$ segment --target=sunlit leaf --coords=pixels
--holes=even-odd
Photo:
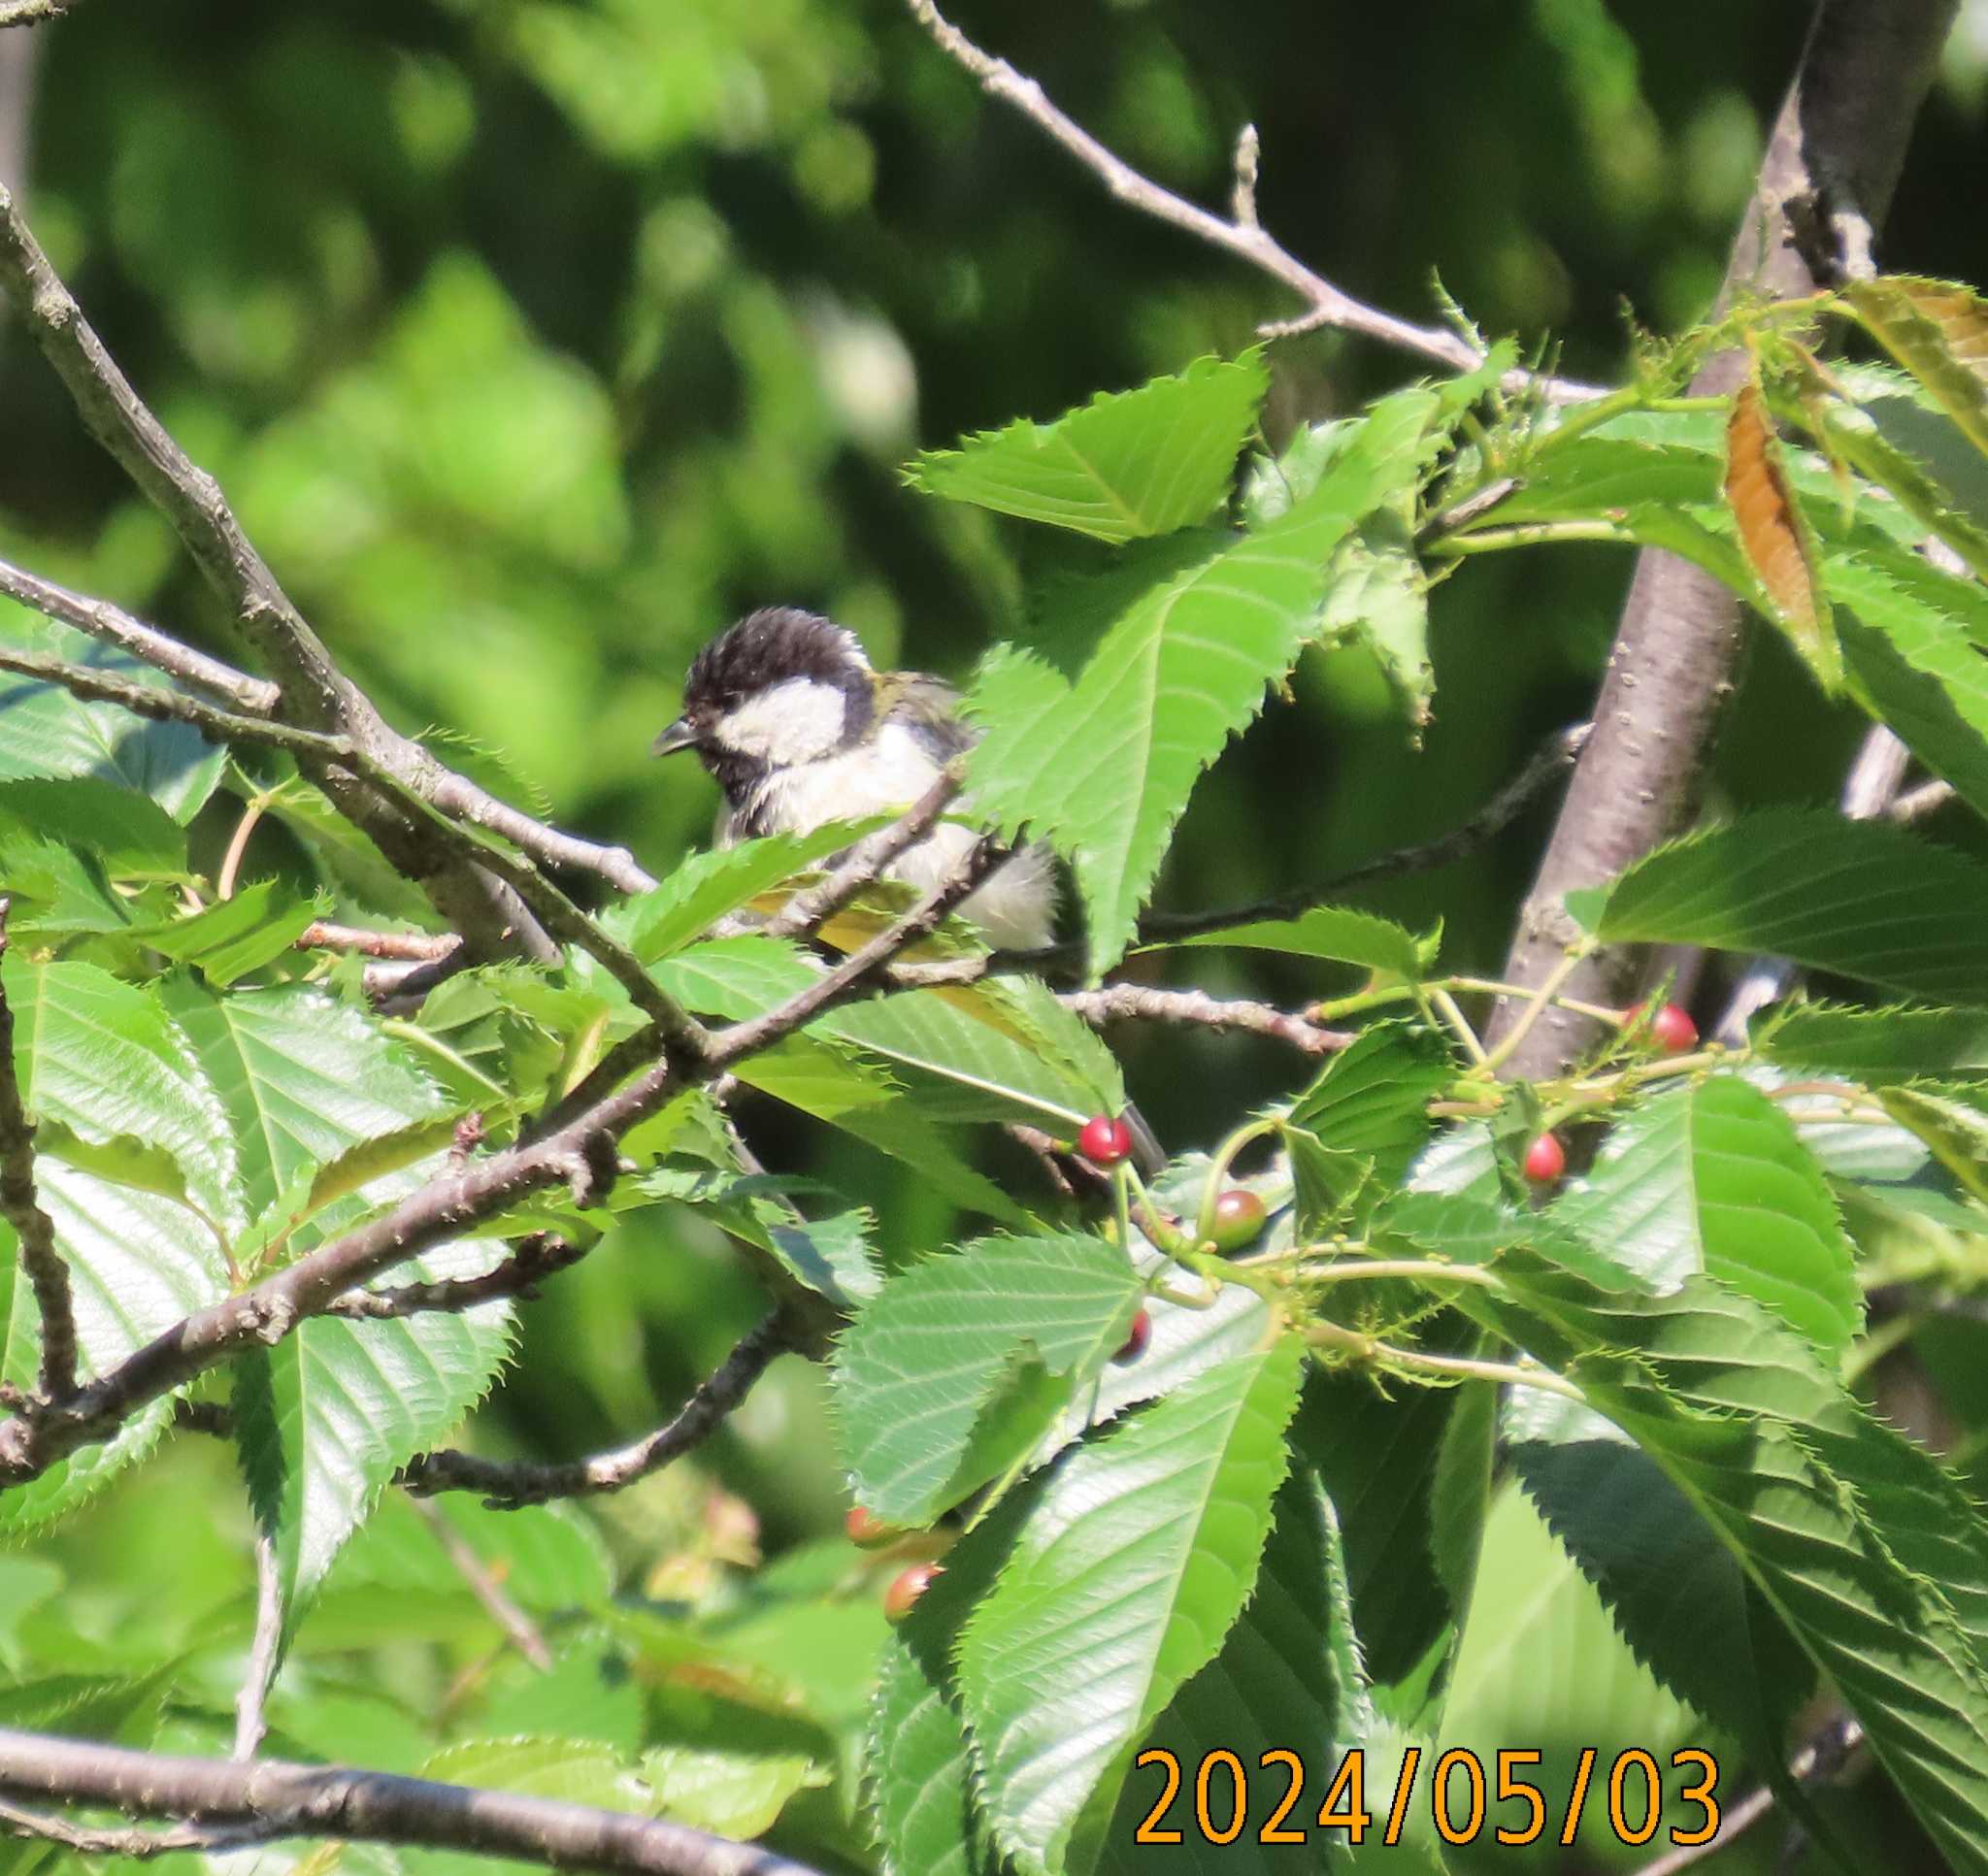
[[[1727,435],[1727,460],[1722,491],[1771,616],[1788,633],[1815,669],[1826,689],[1833,691],[1840,685],[1841,666],[1829,607],[1821,586],[1813,538],[1789,481],[1776,437],[1757,381],[1749,379],[1735,395]]]

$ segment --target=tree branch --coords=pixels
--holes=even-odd
[[[1594,714],[1596,732],[1582,754],[1503,973],[1507,980],[1534,989],[1560,965],[1570,934],[1564,895],[1609,878],[1679,829],[1692,807],[1742,642],[1741,602],[1717,579],[1673,555],[1646,548],[1640,555]],[[1880,226],[1958,0],[1819,0],[1801,61],[1764,158],[1757,194],[1734,243],[1720,305],[1749,293],[1783,299],[1806,295],[1869,268],[1872,231]],[[1508,1074],[1536,1080],[1561,1071],[1597,1034],[1591,1021],[1557,1007],[1538,1022],[1506,1066]],[[1627,1001],[1637,971],[1633,952],[1598,951],[1564,987],[1576,1000],[1607,1006]],[[1744,353],[1730,351],[1711,358],[1692,383],[1695,396],[1730,393],[1748,369]],[[1515,1024],[1524,1000],[1508,999],[1495,1013],[1489,1038],[1495,1045]]]
[[[295,942],[295,949],[322,949],[340,952],[356,952],[374,959],[416,963],[435,962],[447,957],[462,944],[455,934],[402,933],[362,929],[324,922],[311,924]]]
[[[1218,1000],[1202,991],[1166,989],[1121,982],[1091,991],[1063,994],[1058,1001],[1095,1026],[1129,1019],[1197,1026],[1218,1031],[1242,1031],[1270,1037],[1309,1054],[1325,1054],[1345,1047],[1354,1039],[1353,1033],[1329,1029],[1263,1003],[1243,1000]]]
[[[351,1320],[388,1320],[425,1313],[458,1313],[489,1300],[534,1295],[539,1284],[581,1260],[586,1251],[566,1239],[540,1233],[521,1238],[512,1255],[479,1276],[419,1282],[383,1290],[357,1289],[333,1300],[322,1312]]]
[[[8,1729],[0,1730],[0,1791],[19,1798],[112,1807],[131,1815],[247,1827],[257,1837],[284,1836],[429,1846],[623,1876],[817,1876],[817,1872],[766,1849],[729,1841],[678,1824],[562,1801],[355,1769],[264,1761],[247,1762],[174,1756]]]
[[[494,1461],[450,1448],[416,1457],[403,1468],[396,1481],[417,1496],[459,1490],[482,1492],[493,1508],[513,1509],[553,1499],[613,1493],[656,1472],[709,1438],[743,1401],[773,1360],[794,1346],[794,1327],[778,1307],[751,1330],[666,1425],[636,1442],[578,1461],[547,1463]]]
[[[1246,127],[1238,144],[1232,219],[1226,219],[1168,190],[1137,171],[1080,126],[1049,99],[1040,83],[985,50],[942,16],[934,0],[906,0],[911,14],[945,53],[977,81],[984,92],[1015,108],[1099,178],[1116,200],[1243,260],[1296,293],[1305,304],[1297,317],[1268,323],[1259,329],[1265,337],[1283,336],[1326,326],[1357,333],[1463,373],[1483,362],[1480,350],[1455,332],[1413,324],[1355,300],[1296,259],[1263,229],[1256,217],[1255,195],[1259,150],[1253,127]],[[1599,388],[1515,370],[1504,379],[1508,390],[1536,390],[1556,401],[1584,400],[1601,394]]]
[[[107,601],[83,595],[0,560],[0,594],[56,620],[121,648],[163,673],[203,689],[236,710],[258,715],[273,711],[280,698],[276,684],[252,677],[149,626]]]
[[[41,1320],[40,1391],[44,1400],[52,1403],[70,1398],[77,1384],[78,1342],[68,1267],[56,1244],[53,1222],[38,1201],[35,1179],[34,1127],[23,1106],[15,1062],[13,1015],[4,989],[0,985],[0,1212],[16,1234],[19,1264],[27,1276]],[[4,965],[8,945],[7,919],[11,901],[0,896],[0,965]]]
[[[0,1801],[0,1824],[12,1836],[50,1842],[83,1855],[121,1857],[143,1861],[173,1853],[221,1851],[268,1841],[278,1831],[276,1827],[245,1827],[230,1828],[175,1827],[152,1831],[140,1827],[118,1829],[93,1829]]]
[[[76,0],[6,0],[6,4],[0,6],[0,29],[38,24],[56,18],[65,14],[76,4]]]

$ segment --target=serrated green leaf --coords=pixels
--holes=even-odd
[[[1348,963],[1416,981],[1434,961],[1439,933],[1417,938],[1401,925],[1374,913],[1320,905],[1293,919],[1253,920],[1186,938],[1139,946],[1142,951],[1184,946],[1238,946]]]
[[[17,937],[57,940],[80,934],[120,934],[128,929],[132,921],[125,901],[111,891],[96,861],[49,841],[20,841],[8,846],[0,857],[12,905],[8,929]]]
[[[0,851],[8,855],[40,839],[84,849],[98,856],[111,876],[120,879],[180,876],[186,868],[186,833],[156,801],[121,782],[79,775],[68,779],[22,779],[0,781]]]
[[[1988,812],[1988,600],[1978,582],[1946,576],[1916,554],[1879,543],[1866,543],[1854,553],[1831,553],[1825,572],[1832,593],[1854,616],[1841,620],[1848,668],[1877,711],[1922,761],[1979,811]]]
[[[51,681],[0,673],[0,780],[91,777],[147,795],[182,825],[189,822],[218,783],[226,754],[185,723],[146,721],[111,704],[82,702]],[[133,682],[170,690],[168,679],[130,654],[75,630],[0,604],[0,629],[13,643]]]
[[[1099,1876],[1292,1876],[1320,1869],[1324,1835],[1311,1829],[1342,1744],[1366,1740],[1372,1722],[1337,1544],[1334,1510],[1313,1478],[1296,1466],[1276,1492],[1273,1529],[1266,1543],[1253,1594],[1214,1658],[1177,1692],[1142,1745],[1172,1752],[1183,1772],[1182,1790],[1161,1827],[1180,1832],[1177,1845],[1134,1844],[1137,1827],[1160,1795],[1161,1770],[1153,1765],[1128,1778],[1102,1842]],[[1192,1780],[1207,1753],[1234,1752],[1246,1769],[1245,1827],[1234,1843],[1218,1847],[1196,1828]],[[1310,1801],[1302,1796],[1285,1816],[1282,1828],[1304,1831],[1309,1840],[1302,1845],[1265,1844],[1261,1834],[1290,1777],[1286,1762],[1263,1758],[1276,1751],[1295,1753],[1303,1764]],[[1229,1796],[1218,1776],[1211,1784],[1211,1804],[1226,1806]]]
[[[771,1194],[767,1180],[707,1168],[658,1167],[643,1177],[639,1188],[650,1196],[692,1205],[714,1217],[721,1227],[762,1249],[799,1281],[846,1311],[877,1295],[882,1280],[868,1241],[875,1220],[866,1209],[850,1208],[811,1220]]]
[[[716,922],[884,823],[873,818],[867,821],[828,823],[808,833],[776,835],[689,855],[658,886],[612,908],[603,920],[645,964],[651,964],[700,938]]]
[[[1099,1441],[1073,1452],[1049,1476],[1023,1523],[1007,1568],[966,1624],[959,1647],[959,1684],[982,1779],[982,1799],[998,1842],[1025,1870],[1055,1872],[1065,1867],[1065,1850],[1087,1806],[1109,1815],[1139,1742],[1183,1683],[1213,1659],[1255,1584],[1276,1493],[1287,1466],[1282,1432],[1296,1404],[1301,1352],[1288,1335],[1268,1350],[1210,1369]]]
[[[1988,1538],[1979,1510],[1934,1459],[1869,1416],[1832,1378],[1806,1344],[1749,1300],[1700,1275],[1666,1297],[1603,1291],[1525,1250],[1500,1259],[1501,1292],[1474,1291],[1462,1304],[1577,1383],[1585,1396],[1652,1457],[1735,1555],[1754,1587],[1855,1711],[1882,1764],[1959,1870],[1988,1870],[1988,1679],[1980,1663],[1988,1630]]]
[[[236,1366],[236,1440],[255,1514],[278,1557],[286,1644],[327,1569],[401,1463],[446,1436],[487,1389],[510,1350],[511,1306],[500,1301],[458,1314],[437,1312],[385,1321],[314,1317],[273,1347],[241,1357]],[[167,984],[168,1000],[227,1112],[241,1154],[241,1191],[264,1212],[310,1184],[366,1141],[406,1141],[410,1126],[447,1115],[447,1103],[372,1020],[310,985],[294,984],[217,997],[185,977]],[[372,1177],[302,1218],[288,1235],[299,1252],[416,1187],[442,1164],[433,1151],[419,1163],[390,1151],[385,1173],[353,1162]],[[489,1245],[441,1244],[388,1275],[386,1282],[471,1275],[490,1267]]]
[[[1845,821],[1828,812],[1780,809],[1762,812],[1663,847],[1624,872],[1602,896],[1595,930],[1604,942],[1674,942],[1783,954],[1806,966],[1866,979],[1917,997],[1967,1004],[1988,1004],[1988,866],[1884,822]]]
[[[1988,1201],[1988,1118],[1974,1103],[1935,1087],[1905,1086],[1882,1089],[1877,1098],[1886,1112],[1925,1143],[1964,1189],[1977,1200]]]
[[[918,1263],[891,1277],[839,1341],[832,1366],[834,1397],[845,1461],[858,1501],[885,1520],[917,1528],[1031,1450],[1054,1422],[1074,1389],[1096,1375],[1125,1340],[1143,1287],[1123,1252],[1099,1238],[1067,1235],[979,1238],[952,1254]],[[967,1463],[990,1407],[1004,1399],[1011,1410],[997,1442]],[[1061,1385],[1030,1394],[1002,1393],[1023,1362]]]
[[[236,1194],[239,1161],[223,1107],[157,994],[120,981],[83,962],[33,963],[10,953],[4,963],[6,993],[15,1020],[17,1060],[23,1101],[31,1112],[58,1121],[82,1141],[107,1146],[127,1136],[170,1153],[183,1168],[187,1192],[207,1215],[230,1224],[242,1223],[247,1211]]]
[[[1319,637],[1328,643],[1349,639],[1364,643],[1374,654],[1417,734],[1429,721],[1436,677],[1429,657],[1428,582],[1414,550],[1412,517],[1382,510],[1359,525],[1335,552],[1318,622]]]
[[[1902,1080],[1988,1073],[1988,1015],[1978,1010],[1894,1005],[1871,1009],[1827,1002],[1782,1006],[1756,1018],[1750,1041],[1764,1058],[1787,1069],[1830,1071],[1873,1085]]]
[[[1862,1328],[1863,1310],[1854,1256],[1821,1169],[1803,1145],[1788,1115],[1762,1091],[1732,1075],[1717,1075],[1657,1096],[1612,1128],[1590,1171],[1567,1189],[1551,1207],[1553,1218],[1663,1289],[1702,1269],[1758,1301],[1829,1354],[1841,1355]]]
[[[1329,556],[1358,519],[1415,479],[1419,463],[1409,451],[1377,463],[1350,449],[1311,498],[1267,527],[1241,539],[1175,537],[1065,592],[1062,614],[1043,639],[1056,662],[1008,646],[985,663],[967,708],[985,728],[968,762],[977,805],[1011,835],[1030,825],[1071,862],[1088,912],[1088,968],[1100,973],[1121,955],[1178,816],[1199,774],[1260,708],[1267,686],[1283,676],[1315,628]]]
[[[971,438],[958,449],[926,452],[908,466],[907,478],[929,493],[1079,532],[1115,544],[1204,521],[1228,490],[1237,455],[1251,429],[1270,378],[1259,347],[1234,361],[1201,358],[1178,375],[1157,378],[1133,391],[1104,395],[1047,424],[1019,419],[1004,429]]]
[[[220,988],[288,953],[317,914],[316,907],[286,893],[274,881],[263,879],[195,914],[164,924],[133,928],[130,936],[156,951],[198,969],[209,983]]]
[[[613,1591],[615,1571],[605,1542],[586,1515],[560,1501],[497,1511],[469,1494],[450,1493],[427,1501],[433,1513],[446,1521],[515,1602],[529,1611],[551,1612],[593,1608],[605,1602]],[[460,1566],[443,1548],[432,1526],[403,1492],[384,1497],[378,1511],[339,1556],[326,1586],[327,1596],[340,1591],[453,1596],[468,1594]]]
[[[1973,289],[1963,284],[1915,277],[1895,276],[1849,283],[1842,295],[1863,324],[1909,374],[1931,393],[1976,447],[1988,453],[1988,310]]]
[[[1446,1041],[1435,1032],[1412,1022],[1376,1023],[1332,1058],[1315,1081],[1293,1103],[1286,1118],[1286,1134],[1297,1188],[1301,1230],[1311,1231],[1342,1215],[1349,1205],[1365,1209],[1401,1184],[1433,1132],[1427,1104],[1450,1087],[1456,1072]]]

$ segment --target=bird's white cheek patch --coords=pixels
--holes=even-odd
[[[782,767],[818,758],[834,749],[842,739],[846,702],[841,689],[810,678],[792,678],[777,685],[728,713],[715,727],[715,738],[731,750]]]

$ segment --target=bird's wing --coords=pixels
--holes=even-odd
[[[915,731],[940,765],[971,748],[980,734],[960,717],[958,692],[938,678],[919,673],[891,674],[882,683],[881,713],[885,720],[900,722]]]

